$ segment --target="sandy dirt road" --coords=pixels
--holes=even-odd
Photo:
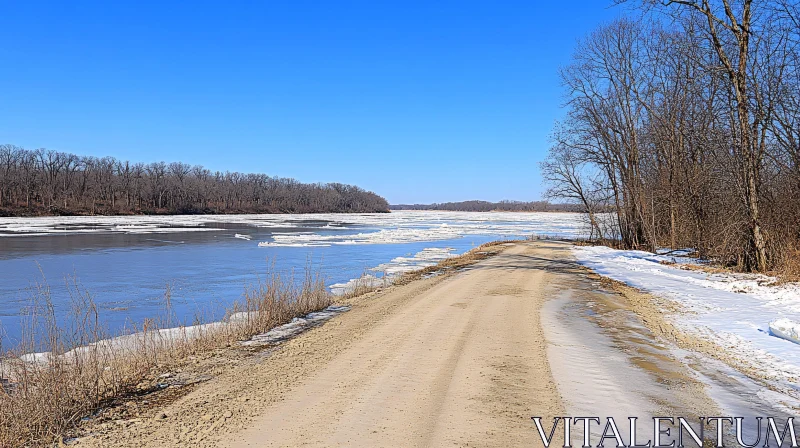
[[[570,411],[568,404],[582,397],[561,397],[576,388],[553,379],[551,365],[566,372],[577,370],[549,362],[547,355],[557,353],[542,327],[541,309],[555,296],[591,294],[592,287],[569,258],[569,245],[558,243],[528,242],[509,245],[504,251],[451,276],[421,280],[351,300],[352,310],[248,362],[227,370],[179,400],[149,416],[122,423],[78,442],[83,446],[143,447],[198,446],[215,447],[374,446],[482,446],[491,447],[542,446],[531,416],[552,417]],[[604,387],[621,381],[597,378],[612,407],[626,391],[623,387]]]
[[[545,353],[546,346],[539,320],[539,311],[544,301],[543,288],[549,274],[544,270],[535,268],[531,246],[519,245],[425,291],[382,322],[294,391],[291,398],[271,408],[228,446],[234,447],[255,446],[532,446],[539,439],[531,420],[532,415],[556,415],[562,412],[561,400],[554,386]]]

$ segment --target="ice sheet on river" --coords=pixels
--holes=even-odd
[[[577,214],[547,213],[501,213],[437,212],[396,212],[389,215],[361,215],[359,219],[349,218],[349,222],[340,222],[342,228],[372,227],[367,231],[339,233],[297,232],[286,232],[273,234],[271,241],[263,241],[258,244],[262,247],[313,247],[338,245],[389,244],[429,241],[446,240],[472,235],[496,235],[500,237],[524,237],[533,235],[566,238],[577,238],[585,235],[586,226],[581,215]]]
[[[357,214],[303,214],[152,216],[104,216],[13,218],[0,218],[0,237],[19,236],[40,236],[57,234],[112,233],[145,234],[150,233],[174,233],[196,231],[225,231],[226,225],[235,224],[279,232],[269,241],[262,241],[267,246],[306,247],[351,244],[375,244],[441,240],[470,235],[528,236],[533,235],[570,238],[584,236],[586,228],[582,215],[573,213],[547,213],[398,211],[393,213]],[[286,228],[298,231],[285,232]]]

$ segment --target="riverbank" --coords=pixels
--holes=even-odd
[[[570,244],[538,241],[503,243],[502,252],[445,276],[418,275],[418,279],[340,302],[351,310],[290,340],[232,362],[215,354],[215,375],[174,401],[131,414],[88,423],[78,441],[81,446],[152,446],[439,446],[447,444],[490,446],[537,446],[541,441],[530,418],[569,415],[591,410],[591,415],[614,416],[625,411],[645,418],[650,415],[712,415],[720,409],[704,394],[705,386],[631,315],[627,327],[607,318],[621,313],[599,312],[598,303],[613,310],[613,292],[605,291],[570,256]],[[598,361],[589,370],[581,360],[586,353],[593,353]],[[592,389],[589,394],[574,383],[577,378]],[[654,338],[651,344],[636,342],[644,338]],[[594,309],[591,317],[581,310]],[[611,357],[614,367],[603,362]],[[618,329],[637,328],[633,332]]]
[[[169,320],[152,318],[140,331],[110,339],[103,332],[102,323],[91,317],[96,307],[89,296],[76,289],[74,293],[86,302],[76,303],[76,314],[66,322],[69,328],[55,327],[55,316],[42,316],[48,325],[37,331],[46,337],[48,352],[30,353],[31,344],[25,344],[14,351],[0,354],[0,446],[50,446],[53,441],[71,441],[85,430],[84,425],[102,429],[110,422],[135,421],[140,415],[178,399],[231,366],[253,358],[301,332],[320,325],[331,318],[349,310],[349,305],[329,305],[335,300],[345,302],[353,297],[367,295],[382,288],[357,281],[339,297],[331,295],[317,276],[308,270],[301,286],[274,274],[245,292],[245,302],[227,311],[225,321],[171,328]],[[447,258],[435,265],[393,277],[393,283],[405,284],[423,277],[443,277],[495,253],[500,245],[486,244],[464,254]],[[52,310],[48,288],[40,287],[42,307]],[[86,346],[86,340],[100,340]]]

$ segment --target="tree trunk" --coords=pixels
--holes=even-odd
[[[766,243],[759,222],[759,202],[756,179],[751,166],[747,167],[746,192],[747,207],[750,220],[750,229],[754,262],[753,268],[762,272],[767,270],[768,262],[766,252]]]

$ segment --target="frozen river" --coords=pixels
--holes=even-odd
[[[190,324],[196,315],[208,320],[219,318],[227,307],[241,298],[246,285],[253,283],[272,266],[277,272],[302,274],[309,261],[319,270],[327,285],[342,284],[367,272],[377,275],[402,271],[431,264],[448,255],[461,253],[490,240],[523,238],[531,235],[574,237],[583,235],[585,228],[581,215],[562,213],[487,213],[402,211],[389,214],[228,215],[178,216],[0,218],[0,322],[3,344],[12,345],[19,338],[22,312],[29,306],[32,286],[46,279],[59,315],[67,311],[70,298],[64,280],[74,275],[98,303],[100,316],[112,332],[162,313],[166,288],[170,285],[173,310],[180,321]]]

